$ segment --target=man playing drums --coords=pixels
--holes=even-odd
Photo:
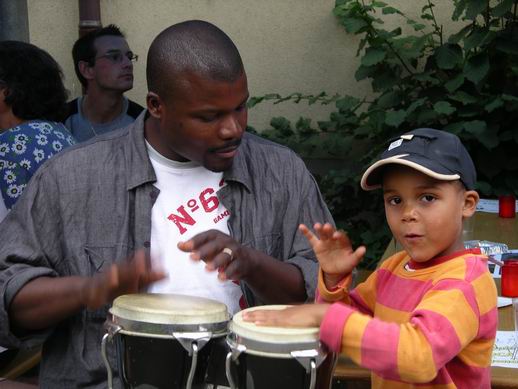
[[[318,221],[331,221],[331,217],[311,176],[300,159],[290,150],[246,133],[248,88],[246,75],[238,51],[228,36],[214,25],[200,21],[189,21],[166,28],[151,44],[147,62],[147,108],[132,125],[60,154],[39,170],[0,228],[0,285],[3,295],[0,306],[0,345],[10,347],[29,346],[44,342],[39,386],[43,388],[106,387],[106,373],[100,351],[102,328],[109,306],[115,297],[144,290],[209,297],[225,303],[232,314],[246,306],[300,302],[313,299],[317,273],[317,264],[310,246],[296,229],[299,224],[311,225]]]

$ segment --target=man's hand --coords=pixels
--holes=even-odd
[[[253,256],[248,254],[247,248],[243,247],[231,237],[217,230],[210,230],[196,235],[186,242],[179,242],[177,247],[184,252],[190,252],[190,258],[196,261],[203,260],[206,264],[206,269],[210,271],[218,270],[218,278],[223,281],[228,279],[233,280],[238,280],[246,278],[254,269],[254,265]]]
[[[299,229],[309,241],[317,257],[324,275],[325,285],[329,288],[333,287],[353,270],[361,260],[366,251],[365,247],[361,246],[354,250],[349,239],[345,233],[341,231],[336,231],[330,223],[323,224],[318,223],[314,225],[315,234],[311,232],[307,226],[300,224]]]
[[[280,310],[266,310],[260,309],[252,311],[246,311],[242,313],[243,321],[252,322],[259,326],[292,327],[319,327],[330,305],[331,304],[306,304],[304,305],[295,306]]]
[[[152,270],[149,263],[146,259],[144,251],[140,249],[133,257],[128,260],[113,264],[104,272],[98,274],[93,277],[84,279],[80,294],[80,298],[83,305],[92,310],[97,309],[112,301],[117,297],[124,294],[137,293],[150,284],[162,279],[166,276],[163,272]]]

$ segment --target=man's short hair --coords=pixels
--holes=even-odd
[[[190,20],[171,26],[160,33],[153,41],[148,52],[146,71],[148,90],[156,93],[163,98],[169,97],[174,90],[175,82],[183,73],[190,72],[211,80],[232,82],[238,79],[244,72],[243,64],[238,50],[228,35],[211,23],[198,20]]]
[[[103,36],[115,36],[125,38],[124,34],[120,30],[115,24],[111,24],[107,26],[90,32],[79,38],[75,43],[72,50],[72,54],[74,63],[74,67],[76,74],[82,85],[86,88],[87,86],[87,80],[84,78],[79,69],[79,62],[84,61],[92,65],[97,54],[95,46],[95,40]]]

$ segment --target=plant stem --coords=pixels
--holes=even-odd
[[[428,3],[432,18],[433,18],[433,23],[435,31],[439,36],[440,44],[442,47],[443,43],[443,35],[442,30],[443,26],[441,25],[440,29],[433,10],[433,5],[431,4],[431,0],[427,0]]]

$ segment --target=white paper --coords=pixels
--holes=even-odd
[[[496,366],[508,368],[518,368],[518,341],[517,336],[518,334],[514,331],[497,331],[496,339],[493,350],[492,361],[491,365]]]
[[[498,296],[498,300],[497,303],[498,308],[507,306],[512,304],[512,298]]]
[[[476,209],[477,211],[491,213],[498,213],[499,209],[498,200],[484,199],[480,199]],[[518,201],[517,199],[515,209],[518,210]]]

